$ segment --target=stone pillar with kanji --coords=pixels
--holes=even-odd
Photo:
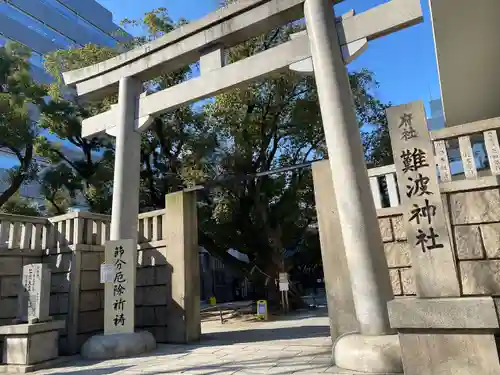
[[[497,347],[494,334],[499,325],[494,300],[489,296],[468,297],[462,296],[457,270],[448,210],[448,200],[446,192],[440,188],[437,171],[439,167],[448,163],[444,141],[438,141],[433,145],[427,126],[424,104],[420,101],[389,108],[387,113],[392,146],[408,241],[408,250],[411,256],[411,269],[414,274],[417,296],[393,300],[388,303],[390,326],[398,331],[405,375],[436,374],[459,374],[490,375],[500,373]],[[451,179],[451,174],[440,169],[441,183],[448,183]]]

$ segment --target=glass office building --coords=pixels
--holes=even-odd
[[[45,82],[51,79],[43,70],[42,56],[49,52],[60,49],[76,48],[88,43],[92,43],[100,45],[113,46],[120,42],[130,40],[131,36],[112,21],[112,13],[93,0],[0,0],[0,46],[11,40],[16,41],[29,47],[33,53],[31,60],[33,67],[33,74],[38,81]]]
[[[39,82],[46,83],[51,81],[51,77],[43,70],[43,55],[55,50],[73,48],[77,48],[89,43],[107,46],[113,46],[120,42],[128,41],[133,38],[112,21],[112,13],[93,0],[0,0],[0,47],[10,40],[18,42],[30,48],[32,52],[31,60],[33,77]],[[7,149],[0,149],[0,193],[9,186],[8,169],[17,163],[17,159]],[[36,181],[23,184],[20,190],[20,195],[30,199],[40,206],[43,206],[44,200],[40,193],[40,186]],[[71,159],[76,158],[75,151],[63,144],[62,151]],[[48,165],[42,160],[37,160],[42,169]]]

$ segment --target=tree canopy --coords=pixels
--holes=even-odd
[[[34,116],[38,109],[44,111],[44,97],[47,92],[45,87],[35,83],[31,76],[29,60],[31,53],[29,49],[17,43],[8,42],[5,46],[0,48],[0,148],[8,151],[17,158],[17,165],[9,169],[7,182],[8,186],[0,195],[0,208],[17,193],[22,184],[28,182],[36,177],[37,169],[37,164],[34,157],[34,153],[38,132],[38,128]]]
[[[299,252],[315,252],[307,259],[319,261],[319,240],[315,229],[316,213],[311,168],[297,168],[286,172],[269,174],[256,178],[252,177],[269,170],[283,168],[327,157],[327,153],[314,78],[288,72],[264,80],[246,87],[223,93],[204,106],[206,120],[215,131],[218,146],[214,162],[218,175],[234,177],[224,179],[205,194],[201,211],[200,234],[203,245],[210,250],[234,248],[249,255],[252,262],[269,275],[291,270]],[[387,134],[385,112],[386,106],[376,99],[372,90],[377,84],[372,73],[365,70],[349,74],[359,126],[371,127],[371,132],[363,134],[368,163],[374,166],[385,163],[388,157],[385,150]],[[272,47],[289,39],[290,34],[301,30],[301,24],[293,24],[273,30],[229,50],[228,58],[231,63]]]

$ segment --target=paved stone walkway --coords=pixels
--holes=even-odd
[[[114,374],[118,375],[145,374],[151,375],[170,374],[209,375],[227,375],[231,374],[246,375],[269,374],[277,375],[292,374],[336,374],[340,372],[331,366],[331,342],[329,335],[328,319],[325,311],[303,313],[274,322],[240,322],[230,321],[223,325],[218,322],[207,322],[202,325],[203,335],[202,341],[194,345],[160,345],[155,352],[139,357],[97,362],[84,361],[80,359],[67,363],[62,367],[39,371],[35,374],[98,375]]]

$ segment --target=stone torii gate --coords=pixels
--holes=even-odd
[[[109,110],[83,121],[82,136],[89,137],[104,133],[116,136],[116,148],[111,229],[111,240],[135,239],[140,175],[140,132],[146,130],[154,116],[262,78],[270,74],[288,69],[300,72],[311,72],[313,64],[327,145],[329,150],[333,181],[357,316],[361,330],[360,335],[347,336],[339,338],[334,349],[334,358],[338,366],[355,371],[376,372],[402,372],[397,336],[391,334],[386,303],[393,298],[382,242],[366,169],[361,142],[345,65],[361,53],[369,41],[421,22],[422,14],[419,0],[394,0],[357,15],[352,11],[339,18],[335,18],[331,0],[240,0],[216,11],[201,19],[181,27],[154,41],[113,58],[97,64],[63,74],[65,83],[76,88],[77,94],[82,98],[98,99],[107,94],[118,91],[118,103]],[[305,15],[306,31],[293,35],[290,41],[240,61],[226,65],[223,57],[226,49]],[[200,76],[150,95],[143,94],[142,82],[200,60]]]

